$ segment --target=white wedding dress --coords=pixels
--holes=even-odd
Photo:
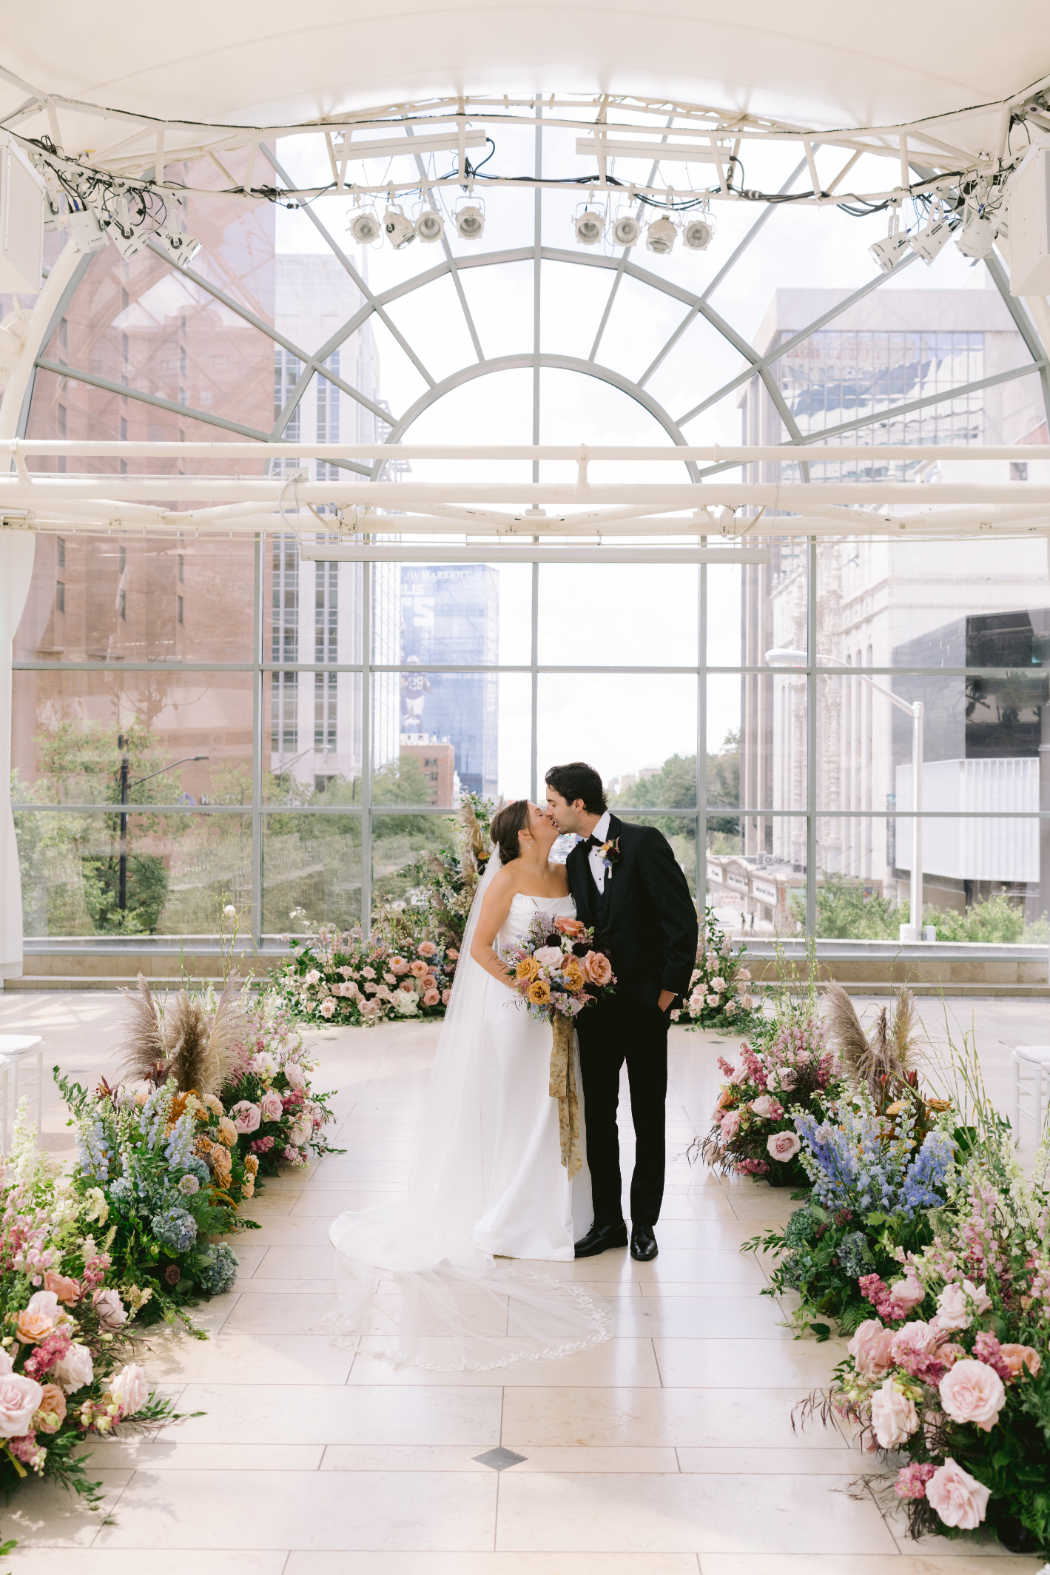
[[[470,957],[470,945],[485,890],[500,865],[495,853],[475,897],[416,1135],[407,1190],[395,1200],[362,1212],[345,1213],[333,1220],[328,1234],[337,1251],[338,1309],[331,1319],[345,1345],[366,1337],[370,1354],[433,1370],[479,1370],[567,1354],[610,1337],[608,1314],[582,1286],[543,1273],[545,1262],[571,1262],[574,1242],[591,1224],[590,1180],[585,1166],[571,1183],[561,1159],[557,1100],[548,1093],[552,1029],[529,1016],[522,1002]],[[575,913],[572,900],[516,896],[496,942],[500,947],[525,934],[539,906],[551,915]]]

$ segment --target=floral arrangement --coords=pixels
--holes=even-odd
[[[157,1427],[177,1417],[171,1402],[154,1396],[134,1355],[128,1328],[150,1298],[150,1290],[126,1280],[112,1251],[117,1232],[112,1225],[106,1232],[108,1209],[100,1189],[80,1190],[49,1155],[35,1149],[35,1133],[19,1113],[6,1181],[0,1190],[0,1486],[7,1493],[31,1475],[65,1484],[93,1502],[101,1485],[88,1480],[83,1445],[91,1438]]]
[[[308,937],[287,936],[291,956],[270,975],[274,989],[288,1010],[301,1020],[319,1024],[366,1026],[389,1020],[441,1017],[448,1002],[459,951],[429,937],[401,947],[377,936],[365,937],[359,928],[345,933],[325,925]]]
[[[303,1042],[284,1003],[271,996],[245,1008],[245,1033],[235,1050],[233,1064],[223,1085],[219,1121],[222,1145],[233,1137],[233,1152],[250,1174],[276,1175],[281,1164],[305,1167],[311,1150],[318,1155],[341,1152],[330,1147],[321,1129],[334,1118],[328,1103],[333,1094],[313,1092],[308,1077],[317,1065],[306,1056]],[[197,1144],[213,1142],[208,1132],[202,1132]],[[210,1162],[215,1148],[204,1156]]]
[[[798,1158],[802,1146],[795,1117],[799,1114],[822,1119],[838,1087],[839,1063],[835,1051],[828,1046],[822,1022],[816,1016],[792,1014],[781,1018],[770,1041],[761,1050],[744,1041],[735,1062],[719,1056],[718,1065],[726,1080],[712,1115],[713,1126],[705,1139],[694,1144],[708,1164],[724,1172],[763,1178],[775,1185],[807,1185],[808,1177]]]
[[[398,930],[408,930],[417,938],[435,938],[456,949],[461,948],[466,921],[479,882],[493,851],[490,833],[491,820],[498,807],[494,801],[471,792],[463,794],[456,814],[446,819],[453,832],[453,845],[436,851],[429,850],[416,862],[420,885],[413,891],[411,905],[393,904],[391,912],[381,912],[380,927],[388,931],[391,941],[399,940]]]
[[[820,1413],[826,1422],[855,1425],[862,1443],[872,1450],[905,1452],[908,1462],[897,1470],[893,1490],[904,1503],[912,1535],[975,1536],[984,1523],[1014,1552],[1050,1554],[1050,1364],[1050,1192],[1047,1187],[1048,1143],[1044,1141],[1031,1182],[1022,1175],[1007,1132],[1000,1125],[987,1129],[962,1171],[948,1181],[952,1207],[935,1213],[936,1233],[921,1251],[895,1249],[899,1279],[889,1284],[876,1272],[858,1282],[875,1316],[859,1324],[829,1393],[811,1397],[802,1414]],[[915,1199],[932,1189],[920,1184]]]
[[[69,1109],[80,1155],[70,1183],[85,1207],[110,1224],[107,1250],[114,1272],[143,1323],[180,1319],[192,1329],[183,1307],[230,1289],[239,1263],[229,1244],[210,1242],[210,1237],[256,1226],[238,1216],[238,1202],[252,1195],[259,1160],[239,1153],[237,1129],[213,1094],[201,1100],[192,1092],[180,1092],[173,1076],[148,1092],[102,1086],[94,1093],[66,1080],[55,1067],[55,1080]]]
[[[672,1010],[671,1018],[687,1027],[702,1029],[731,1029],[747,1022],[749,1014],[756,1010],[761,1011],[761,1002],[750,995],[751,973],[744,965],[746,948],[743,944],[736,948],[717,921],[713,909],[708,905],[700,934],[696,962],[691,978],[690,992],[681,1009]]]
[[[557,1015],[570,1020],[600,995],[615,993],[615,980],[608,954],[594,943],[594,932],[577,919],[560,916],[551,921],[538,912],[525,936],[499,952],[500,960],[513,972],[508,984],[528,1006],[529,1014],[541,1020],[554,1020]]]

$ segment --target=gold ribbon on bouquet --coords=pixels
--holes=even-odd
[[[558,1099],[561,1152],[561,1160],[571,1181],[582,1168],[578,1097],[576,1086],[574,1048],[575,1029],[574,1019],[556,1012],[552,1018],[553,1041],[550,1068],[549,1092],[551,1097]]]

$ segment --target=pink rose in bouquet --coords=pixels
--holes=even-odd
[[[949,1458],[943,1465],[934,1471],[926,1485],[926,1498],[945,1525],[968,1530],[976,1529],[984,1519],[990,1494],[990,1490],[961,1468],[954,1460]]]
[[[243,1099],[233,1106],[229,1113],[234,1122],[239,1134],[247,1134],[257,1130],[261,1123],[261,1111],[258,1105]]]
[[[289,1061],[284,1064],[283,1071],[289,1086],[294,1089],[301,1090],[306,1087],[306,1075],[297,1061]]]
[[[15,1327],[18,1339],[26,1344],[42,1340],[51,1333],[63,1313],[59,1306],[57,1296],[53,1291],[41,1290],[31,1296],[26,1307],[18,1314]]]
[[[128,1364],[111,1378],[109,1389],[113,1399],[119,1406],[124,1417],[137,1413],[148,1402],[150,1390],[142,1367],[136,1364]]]
[[[112,1331],[119,1328],[129,1320],[117,1289],[110,1287],[97,1290],[93,1293],[92,1301],[103,1328]]]
[[[895,1332],[886,1328],[879,1319],[863,1321],[846,1348],[854,1359],[858,1374],[863,1377],[882,1377],[893,1365],[894,1360],[892,1350]]]
[[[897,1305],[903,1308],[906,1313],[910,1312],[924,1300],[926,1294],[925,1289],[913,1274],[909,1271],[903,1280],[892,1283],[889,1287],[889,1291]]]
[[[956,1362],[940,1382],[939,1391],[941,1402],[947,1415],[958,1423],[971,1423],[984,1431],[989,1431],[995,1425],[1006,1398],[1003,1381],[992,1367],[983,1362],[966,1359]]]
[[[892,1378],[886,1378],[880,1388],[871,1396],[871,1409],[872,1423],[879,1445],[885,1449],[894,1448],[903,1443],[918,1429],[919,1421],[914,1402],[897,1389]]]
[[[726,1113],[721,1119],[721,1134],[723,1142],[729,1142],[736,1136],[740,1129],[741,1119],[740,1113],[734,1110]]]
[[[964,1329],[970,1326],[974,1316],[979,1316],[990,1309],[991,1305],[984,1284],[977,1288],[970,1280],[964,1280],[960,1283],[946,1284],[937,1301],[937,1319],[943,1329]]]
[[[417,948],[419,955],[424,958],[432,958],[437,955],[438,949],[435,943],[429,940],[424,940]]]
[[[782,1118],[784,1114],[783,1108],[773,1096],[766,1094],[751,1102],[751,1110],[763,1119],[778,1120]]]
[[[547,968],[560,968],[564,954],[561,947],[545,946],[537,949],[533,954],[537,962]]]
[[[283,1104],[280,1094],[273,1090],[271,1090],[264,1094],[259,1102],[259,1106],[262,1118],[267,1121],[275,1121],[280,1119],[283,1113]]]
[[[44,1395],[42,1386],[30,1378],[10,1373],[0,1378],[0,1438],[9,1439],[20,1437],[28,1431],[34,1414],[40,1408]]]
[[[61,1275],[49,1269],[44,1275],[44,1289],[55,1294],[58,1301],[68,1306],[73,1306],[79,1301],[81,1294],[80,1286],[76,1280]]]
[[[424,992],[423,999],[423,1006],[432,1007],[438,1005],[441,999],[440,992],[435,988],[431,987]]]
[[[582,966],[587,979],[593,984],[600,987],[607,985],[613,980],[612,967],[609,958],[602,953],[591,950],[587,952],[581,960]]]
[[[782,1163],[787,1163],[798,1153],[801,1147],[800,1139],[795,1132],[784,1131],[771,1135],[767,1140],[767,1150],[772,1158]]]

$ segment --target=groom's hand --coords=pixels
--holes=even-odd
[[[661,1013],[667,1012],[675,998],[674,992],[665,989],[661,991],[658,1000],[658,1007]]]

